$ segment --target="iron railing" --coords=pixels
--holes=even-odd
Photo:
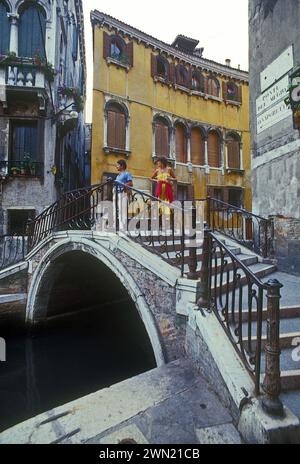
[[[97,209],[100,202],[107,199],[109,182],[106,182],[99,185],[72,191],[66,193],[58,200],[44,211],[32,221],[29,221],[27,225],[27,232],[29,239],[28,247],[29,251],[54,232],[70,230],[90,230],[95,223],[97,215]]]
[[[258,254],[264,258],[274,258],[274,223],[272,218],[267,219],[252,213],[244,209],[229,204],[217,199],[207,197],[207,225],[211,230],[220,232],[224,235],[234,240]]]
[[[203,226],[197,226],[197,217],[199,218],[198,225],[202,216],[201,212],[204,200],[198,201],[195,206],[192,201],[176,201],[170,204],[161,200],[146,192],[127,186],[126,188],[128,195],[123,196],[125,203],[124,211],[120,215],[120,200],[121,196],[115,195],[115,210],[116,214],[117,230],[123,229],[129,237],[173,265],[181,270],[182,277],[186,271],[190,278],[196,279],[199,277],[196,273],[194,267],[195,261],[193,258],[197,248],[202,246],[203,234]],[[122,216],[125,217],[126,224],[120,224],[120,219],[122,223]],[[188,266],[188,270],[184,268],[186,263]]]
[[[214,312],[224,329],[228,337],[254,381],[256,395],[260,394],[261,374],[261,362],[263,346],[263,320],[267,318],[267,338],[265,343],[266,359],[266,366],[264,384],[264,390],[281,412],[281,407],[278,398],[280,391],[280,350],[279,341],[280,309],[279,304],[281,284],[277,281],[273,280],[264,283],[208,228],[205,232],[204,245],[204,254],[202,264],[203,297],[200,305]],[[267,317],[264,313],[265,304],[267,308]]]
[[[28,244],[27,237],[23,236],[11,235],[4,235],[0,237],[0,271],[8,267],[23,261],[25,256],[27,252],[27,246]]]

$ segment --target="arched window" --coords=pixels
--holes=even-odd
[[[186,163],[187,161],[187,147],[186,130],[184,125],[179,123],[175,125],[175,151],[176,161],[182,163]]]
[[[43,9],[38,5],[28,2],[24,6],[20,11],[19,30],[19,56],[24,57],[34,57],[35,55],[44,56],[46,21],[46,15]]]
[[[208,163],[210,167],[220,168],[220,139],[219,134],[215,131],[211,131],[208,136]]]
[[[113,38],[112,37],[110,44],[110,57],[119,61],[121,61],[124,56],[124,47],[122,43],[119,39]]]
[[[205,163],[205,144],[204,139],[202,133],[200,129],[196,127],[192,129],[191,134],[191,158],[192,164],[197,165],[203,166]]]
[[[226,139],[227,146],[228,168],[233,169],[240,169],[240,139],[238,135],[233,133],[229,135],[228,135]]]
[[[219,82],[217,79],[212,76],[209,76],[207,80],[207,91],[208,95],[219,97],[219,91],[220,87]]]
[[[164,59],[159,56],[157,58],[157,74],[158,76],[163,78],[167,78],[168,74],[168,64]]]
[[[109,103],[106,108],[107,116],[107,143],[108,147],[122,150],[126,150],[126,115],[125,111],[123,107],[117,103]]]
[[[178,85],[187,86],[188,84],[188,74],[189,76],[187,69],[181,64],[177,66],[176,71],[176,81]]]
[[[10,30],[9,19],[7,15],[8,11],[9,12],[7,4],[4,1],[0,0],[0,22],[1,26],[0,31],[0,54],[6,54],[9,49],[9,44]]]
[[[161,157],[169,157],[169,145],[170,147],[169,138],[169,126],[167,122],[164,118],[158,118],[154,121],[155,141],[155,155]]]
[[[239,101],[239,93],[238,86],[233,82],[227,82],[226,87],[226,100],[237,101],[235,102]]]
[[[196,91],[203,92],[204,92],[204,80],[202,74],[198,72],[194,72],[192,75],[192,89]]]

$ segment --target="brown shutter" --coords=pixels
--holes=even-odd
[[[239,142],[235,140],[228,140],[227,144],[228,156],[228,167],[232,169],[240,169],[240,153]]]
[[[220,151],[219,137],[217,133],[215,132],[210,132],[208,138],[208,162],[209,166],[219,168],[220,166]]]
[[[132,41],[128,43],[126,47],[127,51],[127,61],[130,66],[133,66],[133,43]]]
[[[168,126],[160,122],[157,122],[155,126],[155,154],[158,156],[168,157],[169,155],[169,131]]]
[[[238,102],[242,103],[242,85],[240,85],[236,88],[238,88]]]
[[[204,141],[200,129],[196,128],[193,128],[191,132],[191,158],[192,164],[197,165],[201,165],[202,167],[205,163],[204,156]]]
[[[123,149],[127,148],[126,147],[126,126],[125,115],[122,113],[116,113],[116,139],[117,145],[116,143],[116,148]]]
[[[187,87],[191,89],[192,89],[192,81],[193,71],[191,66],[188,70],[188,80]]]
[[[103,56],[105,59],[109,57],[110,55],[110,37],[104,30],[103,35]]]
[[[107,138],[107,142],[109,147],[115,147],[116,142],[115,138],[116,128],[115,114],[117,114],[113,111],[108,111],[108,118],[107,125],[108,123],[107,133],[108,131]]]
[[[171,83],[175,83],[175,67],[174,63],[170,63],[169,70],[169,80]]]
[[[155,55],[151,54],[151,76],[154,77],[157,75],[157,57]]]
[[[208,78],[206,77],[202,78],[204,79],[204,93],[207,94],[208,94]]]
[[[179,125],[177,126],[176,127],[175,133],[176,145],[176,159],[177,161],[182,163],[186,163],[186,142],[185,129],[183,126]]]
[[[228,100],[227,87],[227,82],[222,82],[222,88],[223,98],[224,100]]]

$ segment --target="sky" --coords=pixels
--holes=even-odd
[[[171,44],[179,33],[199,40],[199,47],[204,47],[203,57],[225,64],[225,59],[231,59],[231,65],[237,68],[239,64],[243,70],[248,70],[248,0],[192,0],[186,3],[178,0],[87,0],[83,0],[85,20],[86,47],[88,75],[87,86],[87,112],[86,116],[87,122],[91,122],[92,80],[93,65],[92,48],[92,37],[90,21],[90,11],[95,9],[108,14],[167,43]]]

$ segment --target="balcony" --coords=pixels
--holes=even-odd
[[[30,161],[18,160],[2,160],[0,163],[0,177],[3,178],[7,177],[22,178],[42,178],[44,175],[44,167],[43,163],[31,160]]]
[[[14,57],[4,57],[0,62],[0,98],[5,106],[10,94],[15,94],[15,92],[26,94],[30,99],[33,93],[38,97],[40,109],[43,110],[44,108],[46,96],[46,89],[47,71],[49,74],[49,69],[40,65],[35,64],[34,59],[29,59]]]

